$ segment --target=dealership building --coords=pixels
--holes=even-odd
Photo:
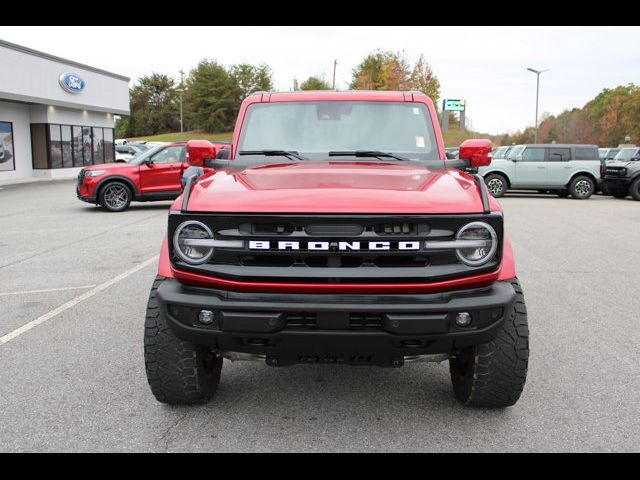
[[[114,115],[129,115],[129,78],[116,74],[0,40],[0,136],[0,181],[38,177],[53,178],[74,177],[82,167],[114,160]]]

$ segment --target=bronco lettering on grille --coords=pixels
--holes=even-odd
[[[364,250],[381,251],[389,251],[393,249],[404,251],[420,250],[420,242],[416,241],[401,241],[397,242],[383,241],[376,241],[366,242],[354,241],[350,242],[344,241],[333,242],[325,241],[310,241],[306,242],[290,241],[281,241],[253,240],[249,242],[249,249],[254,250],[277,250],[284,251],[289,250],[326,251],[330,250],[347,251],[360,251]]]

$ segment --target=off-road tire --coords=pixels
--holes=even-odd
[[[633,199],[639,201],[640,201],[640,177],[637,177],[631,184],[629,188],[629,192]]]
[[[494,198],[498,198],[503,197],[506,192],[508,188],[508,181],[504,176],[499,174],[492,173],[483,178],[489,192]]]
[[[574,178],[570,181],[568,189],[573,199],[582,200],[587,199],[591,197],[595,191],[595,183],[592,178],[584,175],[579,175]]]
[[[223,359],[204,346],[197,345],[177,338],[168,325],[166,319],[160,311],[157,298],[157,289],[165,279],[157,276],[150,291],[145,321],[144,344],[144,352],[146,375],[153,394],[158,401],[173,405],[204,403],[211,399],[216,392],[220,379]]]
[[[505,318],[498,334],[492,341],[467,348],[450,360],[450,371],[454,392],[459,401],[466,406],[489,408],[501,408],[514,405],[522,393],[526,380],[529,352],[529,334],[526,309],[523,293],[517,278],[509,280],[516,293],[516,299],[510,312],[506,312]]]
[[[125,211],[129,206],[132,200],[132,193],[130,187],[125,184],[125,183],[117,181],[111,181],[101,187],[98,196],[98,203],[106,210],[112,212],[118,212]],[[116,190],[122,193],[122,202],[117,202],[110,196],[116,194]]]

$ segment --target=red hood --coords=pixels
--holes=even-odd
[[[482,203],[478,189],[471,177],[457,170],[447,169],[430,170],[420,166],[356,162],[320,162],[312,163],[281,164],[250,168],[240,172],[220,172],[202,179],[193,188],[188,207],[190,211],[214,212],[281,213],[482,213]],[[492,210],[500,210],[496,202],[490,198]],[[175,205],[181,205],[181,197]]]

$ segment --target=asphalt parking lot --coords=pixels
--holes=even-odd
[[[522,397],[514,407],[500,411],[466,409],[458,404],[452,394],[447,364],[410,364],[401,369],[302,366],[275,369],[260,363],[225,362],[218,396],[207,406],[172,408],[156,402],[147,385],[142,352],[143,319],[149,288],[153,280],[169,202],[134,204],[128,212],[111,214],[77,200],[71,180],[0,187],[0,339],[0,451],[596,451],[640,451],[640,348],[640,295],[640,203],[597,195],[584,202],[548,195],[511,195],[501,200],[529,312],[531,353],[528,381]]]

